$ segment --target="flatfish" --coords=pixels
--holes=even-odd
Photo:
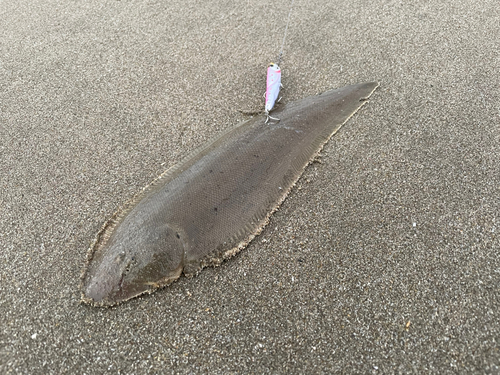
[[[182,275],[193,276],[206,266],[217,265],[247,246],[252,239],[262,231],[272,214],[284,200],[305,169],[333,134],[362,106],[377,87],[378,83],[363,83],[334,90],[283,105],[274,112],[281,121],[265,124],[266,115],[260,115],[231,128],[193,152],[164,173],[112,216],[104,225],[91,245],[81,280],[82,301],[97,306],[111,306],[145,293],[150,293],[174,281]]]

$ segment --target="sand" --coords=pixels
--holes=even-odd
[[[371,99],[326,146],[318,163],[311,165],[263,233],[238,256],[191,279],[183,278],[166,289],[107,310],[80,305],[79,278],[89,245],[103,223],[122,204],[189,151],[247,117],[239,111],[262,109],[266,65],[278,55],[289,10],[288,3],[271,3],[259,0],[197,2],[192,0],[84,2],[6,0],[0,5],[0,373],[40,374],[251,373],[500,373],[500,161],[499,9],[497,1],[360,1],[295,0],[282,62],[284,103],[357,82],[380,81],[380,86]]]

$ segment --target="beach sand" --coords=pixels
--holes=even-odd
[[[381,82],[371,99],[326,145],[318,163],[312,163],[268,226],[245,250],[219,267],[206,269],[193,279],[183,278],[166,288],[111,309],[95,308],[80,304],[79,280],[89,245],[104,222],[126,201],[189,151],[248,117],[239,111],[262,109],[267,64],[277,58],[290,5],[256,0],[198,2],[194,0],[85,2],[7,0],[1,3],[0,24],[0,374],[33,374],[258,373],[500,373],[500,94],[499,73],[500,8],[497,1],[418,0],[410,2],[386,0],[362,1],[295,0],[282,61],[283,103],[351,84],[370,81]]]

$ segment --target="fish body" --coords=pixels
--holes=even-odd
[[[274,124],[265,124],[265,116],[261,115],[235,126],[189,155],[147,187],[105,224],[90,248],[87,265],[82,275],[82,300],[93,305],[110,306],[144,293],[149,293],[172,282],[183,274],[192,276],[206,266],[219,264],[245,247],[266,225],[271,214],[278,208],[309,163],[333,134],[360,108],[378,85],[374,82],[350,86],[310,97],[288,104],[276,111],[282,121]]]

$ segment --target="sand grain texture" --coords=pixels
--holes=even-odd
[[[498,373],[500,364],[499,340],[500,280],[499,262],[500,161],[499,10],[497,1],[349,1],[295,1],[282,63],[285,103],[358,82],[382,81],[371,100],[325,147],[319,162],[310,166],[265,230],[247,249],[218,268],[207,269],[196,278],[180,280],[169,288],[112,309],[96,309],[79,304],[79,276],[88,245],[103,223],[122,203],[191,150],[246,117],[238,111],[262,107],[266,67],[279,51],[289,8],[258,0],[198,2],[189,0],[164,2],[126,1],[113,2],[7,1],[0,5],[0,341],[0,373],[59,374],[141,373]]]

